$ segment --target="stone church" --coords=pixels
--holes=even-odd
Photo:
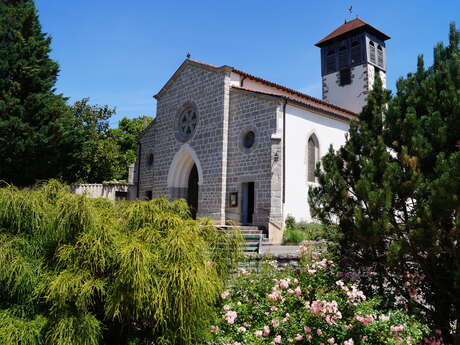
[[[344,24],[316,43],[321,52],[322,100],[256,76],[227,65],[216,66],[188,59],[183,62],[155,97],[157,101],[157,115],[152,125],[146,128],[139,142],[134,178],[137,199],[149,199],[164,195],[171,199],[182,198],[187,200],[195,217],[211,217],[218,225],[230,221],[239,224],[257,225],[264,228],[273,243],[281,242],[285,218],[290,214],[298,220],[311,220],[308,202],[308,189],[316,184],[314,171],[316,164],[331,146],[336,150],[344,143],[350,120],[355,119],[365,103],[377,72],[385,83],[386,63],[385,41],[390,37],[358,18]]]

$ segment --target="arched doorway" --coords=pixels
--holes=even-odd
[[[172,199],[176,199],[181,198],[186,199],[191,210],[192,216],[195,218],[199,212],[200,207],[199,194],[199,187],[203,182],[203,173],[199,159],[194,150],[186,142],[175,155],[171,164],[168,175],[168,188],[169,194]]]
[[[188,180],[187,197],[187,201],[190,208],[191,214],[193,219],[196,219],[196,216],[198,208],[198,191],[199,187],[198,184],[199,177],[198,176],[198,170],[196,164],[194,164],[190,172]]]

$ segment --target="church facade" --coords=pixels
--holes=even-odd
[[[384,81],[386,67],[385,40],[390,38],[358,18],[341,26],[316,44],[321,49],[323,96],[321,100],[226,65],[218,67],[189,59],[185,60],[155,97],[157,101],[157,117],[140,138],[134,176],[137,199],[149,199],[164,195],[171,199],[182,198],[187,200],[194,216],[212,218],[218,225],[231,221],[238,224],[250,224],[264,227],[273,243],[281,242],[285,219],[289,214],[300,220],[311,220],[308,203],[308,189],[316,184],[314,171],[316,164],[331,146],[336,149],[343,145],[350,121],[357,118],[357,114],[365,103],[367,94],[372,87],[375,73],[379,73]]]

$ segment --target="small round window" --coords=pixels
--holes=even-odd
[[[189,107],[183,111],[179,116],[177,126],[177,132],[179,139],[183,141],[187,141],[193,134],[196,128],[197,122],[198,122],[198,118],[196,110],[192,107]]]
[[[250,148],[254,145],[255,141],[255,134],[253,131],[249,131],[244,135],[243,142],[243,146],[248,149]]]

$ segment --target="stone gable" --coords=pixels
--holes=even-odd
[[[139,173],[139,197],[144,198],[150,190],[153,198],[163,195],[169,196],[177,192],[171,191],[167,181],[170,168],[175,154],[180,150],[184,143],[178,140],[175,134],[177,118],[182,107],[186,104],[193,104],[198,114],[198,121],[196,129],[192,137],[187,142],[196,153],[203,171],[203,178],[199,190],[199,216],[203,215],[219,221],[224,221],[226,169],[228,103],[229,85],[229,72],[224,69],[218,69],[208,68],[186,61],[179,72],[175,74],[174,79],[170,80],[157,98],[157,116],[153,124],[140,139],[141,149],[141,160],[137,162],[135,174],[136,182]],[[151,152],[154,158],[153,164],[149,165],[148,156]]]

